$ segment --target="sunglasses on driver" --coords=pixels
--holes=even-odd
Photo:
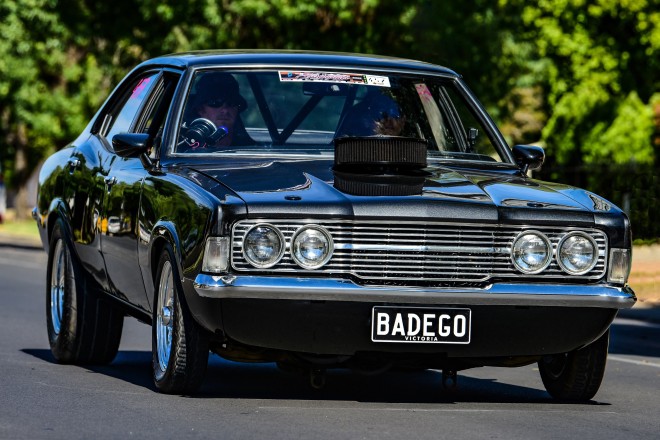
[[[237,107],[239,103],[235,100],[231,98],[224,99],[222,98],[217,98],[215,99],[209,100],[205,102],[205,105],[212,108],[219,108],[224,106],[233,107]]]

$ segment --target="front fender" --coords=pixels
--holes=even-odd
[[[45,209],[41,209],[38,204],[33,213],[33,217],[35,218],[42,246],[47,253],[49,252],[50,240],[53,228],[58,218],[62,218],[67,229],[66,232],[70,238],[71,236],[70,223],[71,215],[68,206],[63,199],[55,197]]]
[[[149,304],[153,307],[155,271],[164,245],[169,243],[173,250],[179,272],[182,277],[194,278],[196,274],[200,270],[204,247],[215,213],[216,204],[211,196],[203,197],[203,192],[193,193],[182,189],[177,182],[163,181],[152,183],[146,180],[142,197],[138,225],[138,258]],[[166,199],[162,194],[169,194]]]

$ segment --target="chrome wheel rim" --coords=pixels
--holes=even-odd
[[[156,327],[156,340],[159,371],[157,373],[158,379],[163,376],[168,366],[171,350],[174,321],[173,310],[174,284],[172,267],[170,262],[166,261],[162,268],[159,286],[158,295]]]
[[[61,332],[61,327],[64,304],[65,281],[66,265],[64,250],[62,240],[58,240],[54,252],[54,256],[52,261],[50,287],[50,311],[53,333],[57,336]]]

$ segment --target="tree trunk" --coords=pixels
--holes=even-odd
[[[18,220],[24,220],[30,218],[30,212],[34,204],[31,205],[28,199],[28,193],[26,185],[23,185],[18,191],[15,198],[16,218]]]
[[[15,145],[16,150],[15,155],[15,177],[14,181],[17,185],[18,191],[15,199],[16,219],[21,220],[28,218],[30,209],[27,192],[27,185],[29,176],[28,169],[28,163],[26,155],[27,143],[27,134],[25,124],[19,123],[17,126]]]

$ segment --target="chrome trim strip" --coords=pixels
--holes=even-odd
[[[359,250],[384,251],[394,250],[392,251],[403,251],[422,252],[427,251],[436,252],[459,253],[495,254],[493,253],[504,254],[509,253],[510,249],[505,248],[485,247],[471,247],[422,245],[386,245],[354,244],[346,243],[344,244],[336,244],[334,249]]]
[[[199,296],[209,298],[257,299],[368,302],[385,302],[401,304],[437,304],[543,306],[574,307],[593,307],[622,309],[632,307],[636,300],[634,293],[631,288],[599,284],[595,285],[568,285],[521,283],[496,283],[482,289],[474,288],[444,288],[360,286],[348,280],[321,278],[247,276],[214,276],[200,273],[192,283],[195,290]]]
[[[485,227],[495,229],[500,232],[509,230],[516,231],[527,229],[536,229],[542,231],[546,230],[561,229],[566,232],[591,230],[601,232],[601,230],[587,227],[582,227],[558,225],[536,225],[524,223],[514,225],[482,222],[468,223],[460,223],[444,221],[397,220],[396,225],[410,226],[412,231],[426,229],[430,226],[436,226],[441,227],[445,226],[454,227],[458,226],[476,228],[471,232],[478,232],[485,233],[484,229],[476,229]],[[354,225],[355,230],[370,230],[375,228],[379,229],[381,225],[391,226],[393,223],[387,220],[361,220],[308,218],[292,219],[284,218],[278,219],[270,218],[259,218],[242,220],[236,223],[233,227],[248,227],[253,223],[265,222],[266,221],[274,225],[280,225],[307,224],[311,223],[318,224],[347,224]]]

